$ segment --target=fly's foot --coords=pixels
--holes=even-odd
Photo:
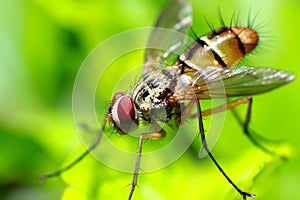
[[[257,196],[255,194],[251,194],[246,192],[241,192],[240,194],[242,195],[243,199],[243,200],[247,200],[247,197],[254,198]]]

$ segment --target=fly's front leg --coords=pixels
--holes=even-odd
[[[137,184],[138,175],[140,167],[142,151],[142,144],[144,139],[147,139],[156,140],[160,139],[164,137],[166,133],[165,132],[162,128],[159,132],[149,133],[141,134],[139,138],[139,143],[137,156],[137,160],[136,162],[134,174],[131,186],[131,190],[129,195],[128,200],[131,200],[133,193]]]
[[[97,147],[100,142],[106,122],[106,120],[108,119],[104,118],[102,124],[102,125],[94,142],[91,146],[87,149],[78,157],[72,162],[66,166],[52,173],[42,175],[39,180],[40,182],[41,183],[42,183],[49,178],[51,178],[59,176],[63,173],[67,171],[73,167],[83,159],[93,150]]]

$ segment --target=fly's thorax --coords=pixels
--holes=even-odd
[[[233,66],[237,64],[244,56],[247,53],[253,50],[257,46],[258,42],[258,35],[256,31],[250,28],[244,27],[223,27],[219,29],[214,31],[206,36],[202,37],[197,40],[180,56],[180,60],[193,68],[197,68],[197,66],[192,66],[197,63],[198,67],[215,66],[222,67]]]
[[[132,98],[136,107],[144,117],[146,119],[148,119],[152,111],[157,111],[156,116],[160,113],[165,112],[167,117],[171,109],[168,107],[173,106],[168,103],[168,98],[174,94],[174,89],[177,83],[177,80],[179,76],[177,68],[168,67],[161,71],[154,71],[147,74],[136,84],[131,93]]]

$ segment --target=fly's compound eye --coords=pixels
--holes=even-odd
[[[134,121],[136,117],[135,111],[134,104],[130,96],[124,93],[120,92],[115,94],[112,100],[111,109],[111,113],[112,119],[114,123],[121,132],[125,134],[128,133],[132,130],[135,125]]]
[[[126,95],[127,94],[123,92],[120,92],[116,93],[112,99],[111,105],[112,104],[113,105],[116,101],[117,100],[121,97]]]

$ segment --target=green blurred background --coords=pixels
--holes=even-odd
[[[75,0],[49,1],[35,0],[0,0],[0,114],[0,199],[10,200],[25,199],[126,199],[130,188],[126,187],[131,181],[132,175],[109,169],[90,156],[60,178],[51,179],[42,185],[38,185],[38,177],[42,174],[59,168],[66,159],[71,160],[83,151],[77,136],[72,114],[72,87],[81,62],[96,45],[113,35],[129,29],[152,26],[161,10],[167,1],[126,0],[89,0],[85,1]],[[242,130],[229,112],[223,132],[213,152],[228,173],[240,186],[257,194],[257,199],[300,199],[298,190],[300,186],[300,161],[299,156],[300,136],[298,128],[300,108],[299,81],[297,80],[279,89],[255,97],[251,127],[266,137],[289,142],[289,146],[292,150],[286,163],[267,156],[255,148],[242,134]],[[220,6],[225,21],[229,22],[232,15],[240,10],[240,23],[246,25],[248,15],[254,16],[258,13],[255,24],[264,26],[258,29],[263,38],[256,52],[246,58],[247,65],[274,67],[291,71],[297,75],[300,71],[298,58],[300,42],[299,36],[300,28],[299,14],[300,0],[235,1],[231,0],[215,1],[193,0],[195,30],[199,36],[209,32],[203,16],[218,27],[217,12]],[[241,199],[232,189],[208,158],[198,160],[195,152],[191,150],[170,166],[159,171],[139,176],[139,187],[134,195],[134,199]],[[129,69],[142,59],[127,61],[123,66]],[[99,101],[107,103],[112,96],[101,96]]]

